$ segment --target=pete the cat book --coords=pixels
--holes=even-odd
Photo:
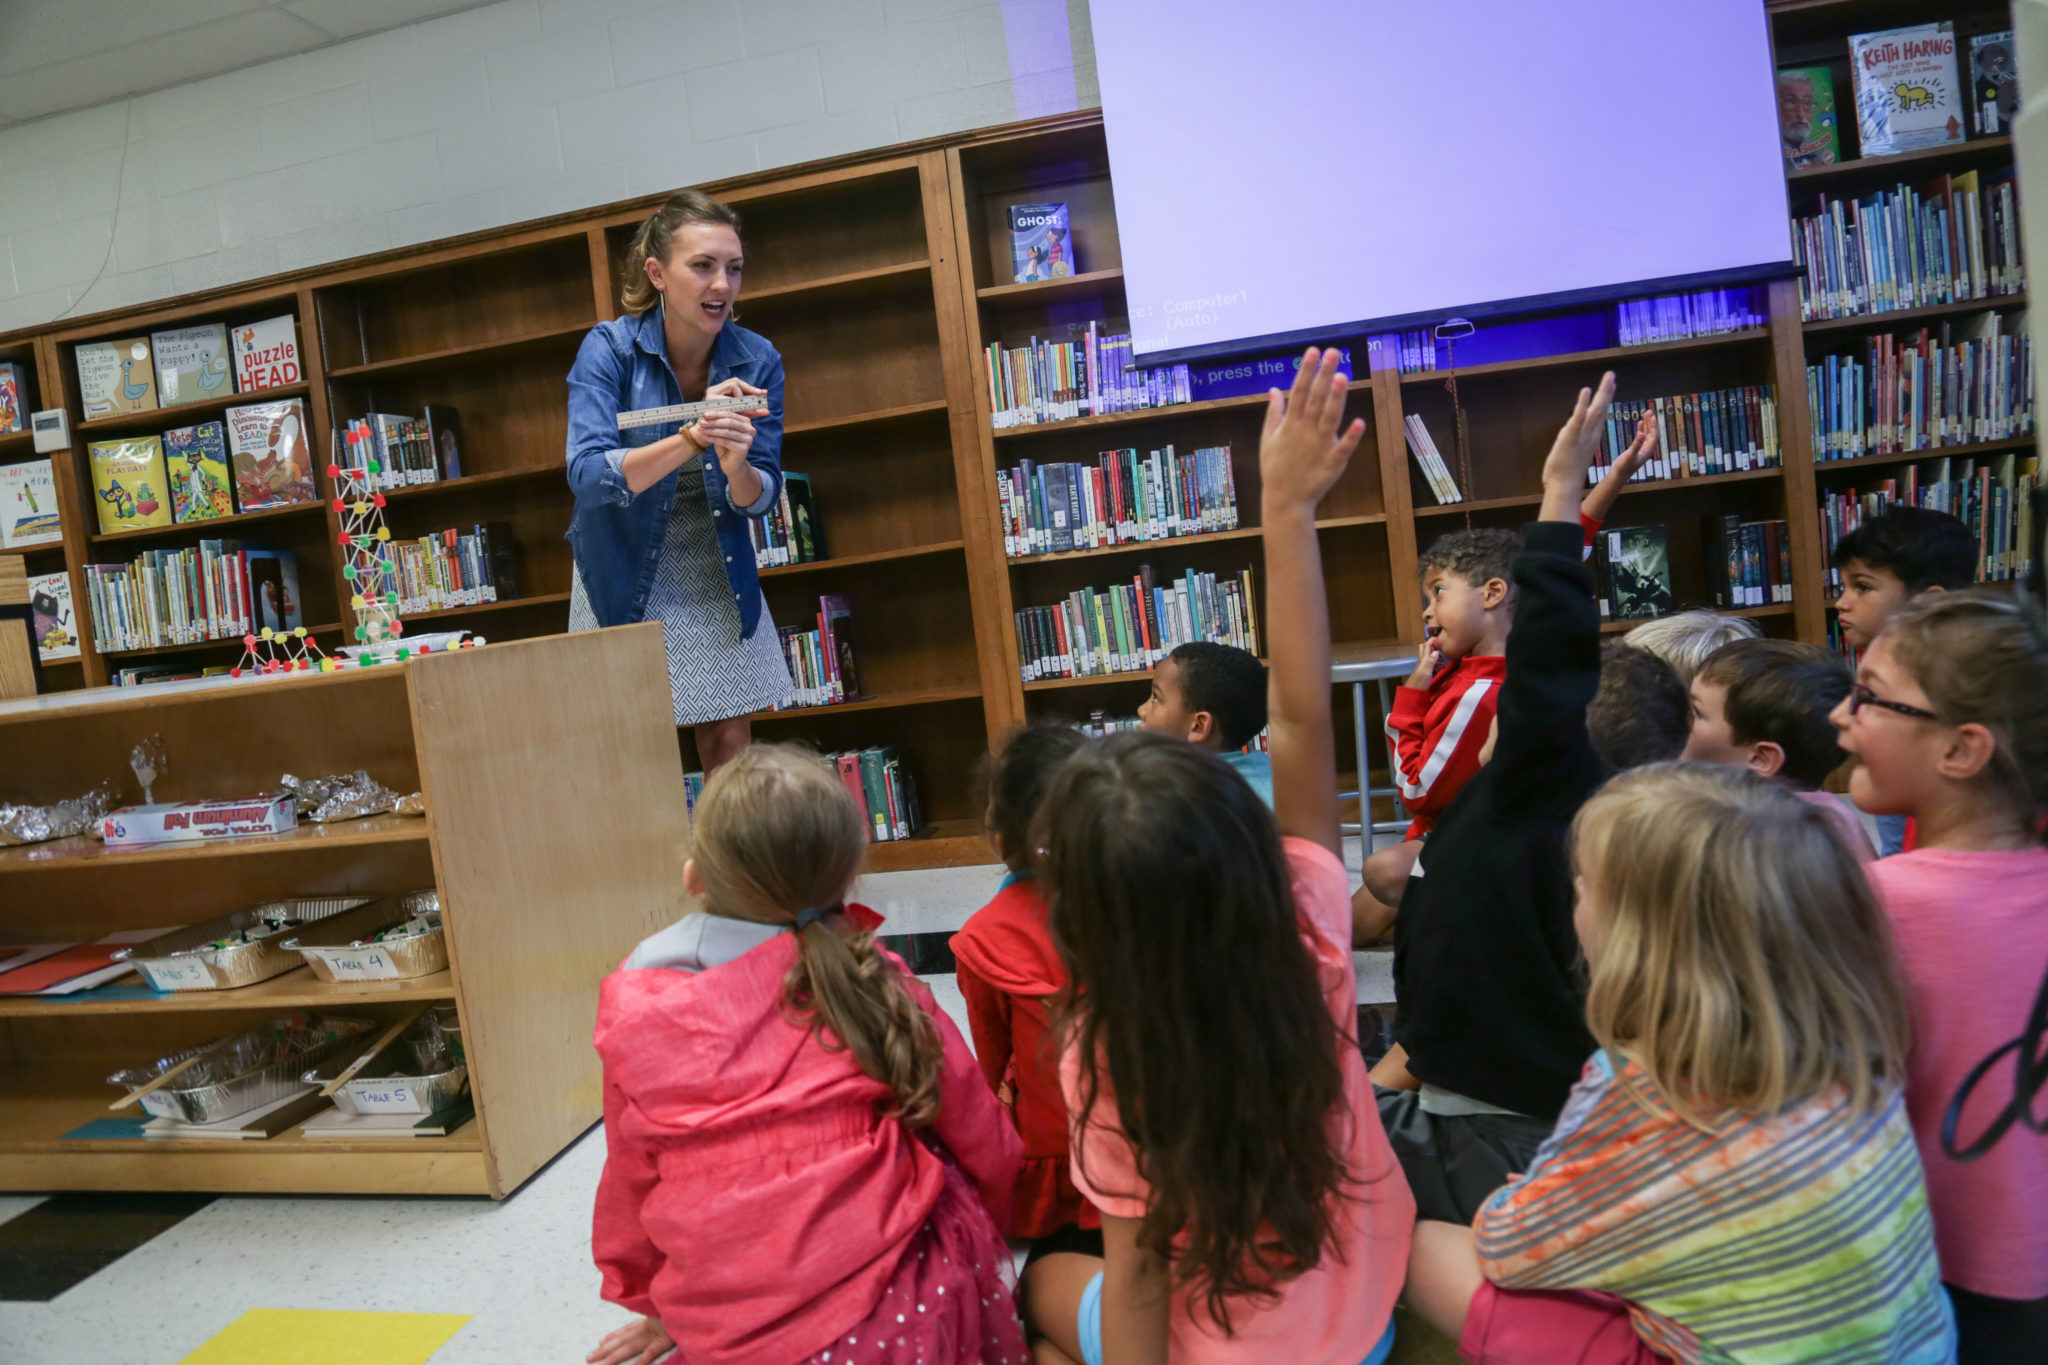
[[[101,532],[110,533],[173,525],[161,442],[156,435],[90,443],[88,448],[95,490],[95,506]]]
[[[165,431],[163,435],[166,469],[176,522],[182,524],[230,516],[234,511],[232,491],[233,482],[228,462],[223,423],[215,421]]]

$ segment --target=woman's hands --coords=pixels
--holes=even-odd
[[[692,439],[700,449],[714,448],[729,486],[731,500],[736,507],[747,507],[760,498],[763,488],[760,475],[746,459],[756,436],[752,417],[769,415],[765,403],[753,412],[717,411],[704,413],[694,426]],[[766,394],[765,390],[734,377],[706,389],[706,398]]]
[[[645,1317],[615,1330],[604,1337],[597,1348],[586,1357],[587,1365],[649,1365],[674,1347],[673,1341],[657,1318]]]

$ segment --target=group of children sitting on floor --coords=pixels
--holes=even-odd
[[[1425,557],[1431,645],[1390,718],[1420,837],[1372,858],[1356,898],[1340,857],[1326,603],[1313,514],[1361,439],[1333,355],[1309,351],[1289,395],[1272,395],[1259,448],[1269,664],[1213,646],[1185,646],[1158,669],[1141,731],[1094,741],[1055,726],[1024,729],[992,761],[988,831],[1009,875],[953,942],[975,1050],[850,903],[865,835],[838,778],[801,750],[753,746],[714,773],[699,802],[684,888],[701,908],[646,942],[603,984],[598,1026],[609,1150],[592,1236],[606,1299],[642,1316],[591,1353],[599,1365],[756,1362],[1379,1363],[1392,1351],[1397,1300],[1480,1362],[1950,1362],[2039,1358],[2048,1340],[2048,1145],[2025,1122],[2034,1060],[2021,1054],[1959,1097],[1972,1072],[2023,1032],[2048,959],[2048,626],[2019,596],[1970,588],[1949,518],[1897,512],[1840,542],[1841,619],[1862,666],[1704,612],[1650,625],[1604,647],[1583,555],[1582,495],[1614,385],[1583,393],[1544,464],[1541,517],[1519,537],[1467,532]],[[1351,945],[1392,923],[1398,1043],[1369,1077],[1358,1041]],[[1856,814],[1819,787],[1849,754],[1859,809],[1912,821],[1911,851],[1879,860]],[[1006,1237],[1031,1246],[1020,1283]],[[1264,726],[1269,756],[1238,752]]]

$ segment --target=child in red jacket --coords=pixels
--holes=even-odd
[[[756,744],[717,769],[698,804],[683,887],[701,908],[642,943],[601,988],[595,1041],[603,1064],[607,1159],[596,1202],[592,1244],[606,1299],[645,1317],[608,1335],[589,1359],[595,1365],[648,1365],[669,1350],[692,1365],[849,1360],[928,1365],[1023,1364],[1027,1353],[1011,1287],[1013,1265],[1000,1233],[1021,1158],[1016,1131],[978,1076],[964,1040],[908,968],[850,925],[845,901],[867,844],[863,820],[836,774],[808,752]]]
[[[1009,869],[998,892],[950,941],[977,1058],[990,1087],[1010,1104],[1024,1143],[1025,1163],[1016,1185],[1007,1234],[1034,1241],[1034,1255],[1056,1248],[1101,1254],[1099,1214],[1075,1189],[1070,1174],[1068,1117],[1049,1040],[1056,997],[1065,989],[1067,977],[1050,937],[1044,902],[1031,871],[1032,851],[1027,834],[1053,770],[1088,742],[1070,726],[1038,725],[1016,731],[991,762],[987,822],[990,841]]]

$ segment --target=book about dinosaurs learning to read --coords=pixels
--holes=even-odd
[[[60,541],[62,537],[53,470],[48,458],[25,463],[0,466],[0,547],[21,548]]]
[[[35,576],[28,580],[34,634],[40,659],[46,663],[79,656],[80,650],[70,580],[65,572]]]
[[[1970,89],[1975,131],[1978,136],[1992,136],[2010,133],[2019,110],[2020,90],[2012,29],[1973,35],[1970,41]]]
[[[308,502],[318,498],[312,468],[305,401],[295,398],[227,408],[225,415],[237,506],[243,511]]]
[[[75,356],[83,415],[86,420],[156,409],[158,402],[149,339],[137,337],[118,340],[79,344]]]
[[[1780,69],[1776,75],[1782,153],[1788,168],[1835,164],[1840,158],[1839,134],[1832,71],[1825,66]]]
[[[1064,203],[1012,204],[1009,214],[1016,282],[1021,283],[1067,277],[1076,273],[1068,205]]]
[[[216,421],[168,430],[163,434],[164,456],[175,521],[180,524],[226,517],[233,513],[232,478],[228,462],[223,423]]]
[[[1956,41],[1952,22],[1940,22],[1850,36],[1849,47],[1861,157],[1880,157],[1964,140],[1964,102],[1958,78]]]
[[[173,525],[162,445],[156,435],[92,442],[88,448],[93,477],[98,523],[103,534]]]
[[[296,384],[303,380],[295,316],[285,315],[236,326],[232,334],[236,391],[243,393]]]
[[[151,337],[159,402],[164,406],[199,402],[235,394],[227,330],[221,323],[207,323],[156,332]]]

